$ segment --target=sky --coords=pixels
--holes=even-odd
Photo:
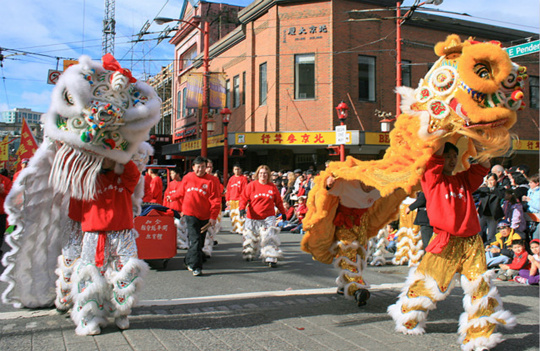
[[[76,59],[84,53],[99,61],[102,55],[102,21],[104,17],[105,0],[73,0],[69,1],[57,0],[40,1],[30,0],[1,0],[2,16],[0,23],[0,47],[5,58],[0,69],[0,112],[17,108],[29,108],[38,112],[46,112],[50,103],[51,92],[54,86],[46,83],[49,70],[62,70],[62,59]],[[170,63],[174,56],[173,46],[165,39],[158,44],[156,38],[166,25],[160,26],[151,21],[156,17],[178,18],[184,0],[115,0],[116,31],[114,56],[119,60],[123,67],[131,69],[136,78],[141,79],[158,73],[162,67]],[[540,31],[540,2],[536,0],[444,0],[440,6],[424,5],[423,8],[439,10],[441,15],[450,15],[444,12],[465,13],[469,16],[454,15],[458,18],[537,33]],[[147,20],[152,23],[148,30],[151,34],[143,36],[144,41],[133,42]],[[246,0],[226,0],[221,2],[235,5],[246,6],[252,1]],[[404,0],[402,6],[413,6],[414,0]]]

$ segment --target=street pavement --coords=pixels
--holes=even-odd
[[[331,266],[314,261],[299,249],[301,234],[280,233],[285,259],[274,269],[267,267],[260,261],[246,262],[241,259],[241,235],[229,233],[230,221],[224,217],[222,230],[212,256],[205,264],[202,277],[195,277],[183,267],[182,261],[186,250],[180,250],[164,270],[162,261],[149,261],[152,268],[146,279],[146,288],[141,292],[139,305],[133,309],[130,329],[121,332],[112,322],[97,336],[80,337],[75,335],[74,326],[68,316],[53,309],[26,310],[4,305],[0,308],[0,350],[72,350],[76,351],[97,350],[319,350],[400,350],[405,351],[442,350],[459,350],[457,339],[458,320],[462,310],[462,290],[459,286],[429,314],[426,334],[419,336],[402,335],[395,332],[393,322],[386,312],[387,307],[395,302],[407,275],[409,267],[388,265],[380,267],[367,267],[364,278],[371,284],[371,297],[366,306],[358,308],[354,302],[336,294],[335,282],[336,270]],[[513,282],[495,281],[506,307],[517,317],[518,324],[513,330],[499,329],[506,340],[492,350],[539,350],[539,291],[537,286],[523,286]],[[7,286],[1,282],[1,291]]]

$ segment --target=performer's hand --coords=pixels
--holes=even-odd
[[[239,211],[240,217],[245,217],[246,215],[246,210],[244,209],[245,210],[241,210]]]
[[[509,268],[509,266],[505,264],[501,264],[498,266],[502,269],[508,270]]]
[[[411,211],[409,207],[407,206],[405,209],[405,214],[409,214]]]
[[[210,226],[214,226],[216,224],[216,220],[214,219],[209,219],[209,222]]]

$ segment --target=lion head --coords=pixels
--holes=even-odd
[[[403,88],[398,89],[404,98],[402,107],[403,111],[420,117],[421,121],[420,136],[425,139],[451,134],[464,135],[481,143],[485,149],[476,156],[481,159],[503,155],[508,151],[511,145],[511,139],[508,131],[516,122],[516,111],[524,107],[522,86],[527,77],[526,68],[513,63],[499,42],[479,42],[469,39],[462,43],[458,35],[451,35],[443,42],[439,42],[435,47],[435,52],[440,58],[421,81],[417,89]]]

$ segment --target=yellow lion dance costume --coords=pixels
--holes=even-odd
[[[418,88],[399,87],[397,91],[402,95],[402,114],[398,117],[390,136],[390,145],[382,160],[362,161],[349,157],[343,162],[332,162],[315,180],[315,185],[308,197],[308,211],[303,223],[306,233],[301,242],[301,249],[311,254],[314,259],[324,263],[334,263],[341,271],[337,280],[338,292],[342,291],[346,297],[356,298],[359,306],[365,304],[367,284],[362,277],[366,254],[365,245],[384,225],[397,216],[400,202],[420,188],[419,183],[428,160],[443,143],[443,139],[450,141],[459,148],[459,162],[456,172],[468,169],[470,156],[481,161],[505,154],[511,147],[511,138],[508,130],[516,123],[516,111],[523,106],[523,81],[527,78],[526,69],[513,63],[498,42],[479,43],[471,39],[462,42],[457,35],[450,35],[446,40],[435,45],[435,52],[440,58],[421,81]],[[494,332],[497,325],[514,326],[515,318],[504,309],[496,288],[492,286],[484,260],[483,266],[462,273],[462,286],[465,292],[464,305],[466,310],[460,319],[460,342],[463,350],[487,350],[501,341],[501,335]],[[390,307],[389,312],[396,322],[396,330],[408,334],[423,334],[428,311],[434,309],[436,302],[445,298],[453,287],[455,276],[446,288],[437,282],[443,278],[419,276],[414,266],[397,304]],[[359,212],[353,210],[341,211],[340,197],[332,195],[327,186],[328,178],[348,184],[360,183],[365,187],[375,187],[381,196]],[[421,279],[423,283],[414,296],[407,293],[410,287]],[[482,145],[483,149],[477,154],[473,140]]]

